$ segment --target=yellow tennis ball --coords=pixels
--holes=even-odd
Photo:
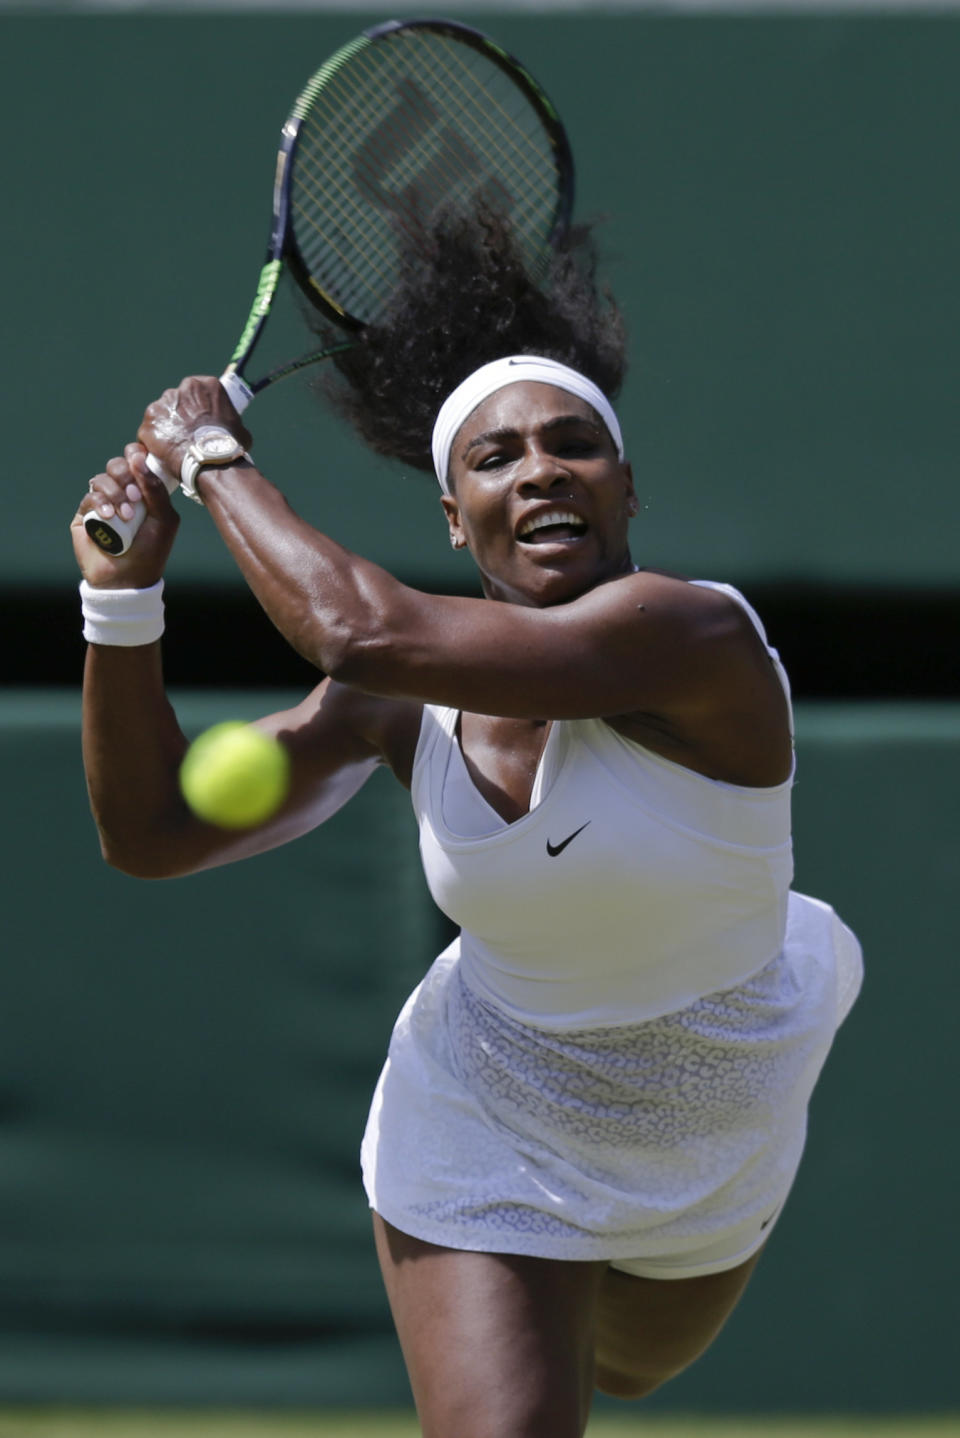
[[[227,829],[243,829],[260,823],[278,809],[287,795],[290,775],[290,757],[282,744],[259,729],[240,721],[226,721],[213,726],[196,738],[187,751],[180,768],[180,787],[187,804],[199,818]]]

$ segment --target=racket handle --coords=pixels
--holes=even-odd
[[[228,368],[220,377],[220,382],[238,415],[242,414],[254,397],[254,391],[232,367]]]
[[[105,519],[95,510],[89,511],[84,518],[84,526],[88,535],[97,546],[110,555],[119,556],[127,552],[146,515],[146,510],[142,500],[133,503],[133,513],[130,518],[124,518],[117,512],[109,519]],[[178,486],[179,482],[154,455],[148,453],[146,463],[151,472],[163,481],[171,494]]]
[[[133,515],[126,520],[117,513],[109,520],[102,518],[94,509],[84,517],[84,526],[89,537],[107,554],[119,556],[127,552],[146,515],[146,510],[142,500],[133,504]],[[241,415],[253,398],[255,393],[235,371],[228,369],[220,378],[220,382],[237,413]],[[164,483],[171,494],[179,487],[179,478],[173,475],[157,457],[148,453],[146,463],[151,472]]]

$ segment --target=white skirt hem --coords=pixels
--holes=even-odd
[[[364,1183],[370,1206],[395,1228],[429,1243],[461,1250],[631,1264],[630,1272],[677,1278],[737,1266],[765,1241],[793,1183],[805,1142],[807,1103],[839,1024],[854,1000],[862,969],[859,944],[828,906],[794,894],[784,951],[764,972],[734,989],[708,996],[686,1010],[631,1026],[559,1034],[531,1029],[500,1013],[469,990],[460,973],[456,943],[436,961],[397,1019],[388,1057],[376,1089],[361,1150]]]

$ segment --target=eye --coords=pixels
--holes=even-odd
[[[480,459],[473,467],[479,471],[492,471],[497,469],[509,462],[509,457],[500,451],[497,451]]]

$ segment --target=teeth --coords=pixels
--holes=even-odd
[[[568,524],[583,528],[583,521],[579,516],[569,511],[552,511],[534,516],[525,522],[519,531],[519,537],[523,538],[540,528],[553,525]]]

